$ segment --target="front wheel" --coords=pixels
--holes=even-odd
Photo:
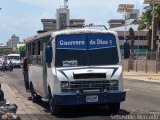
[[[53,99],[51,97],[49,100],[49,105],[50,113],[53,115],[59,115],[60,111],[60,106],[56,105],[53,104]]]
[[[108,107],[110,114],[117,114],[120,109],[120,103],[110,103],[109,102]]]

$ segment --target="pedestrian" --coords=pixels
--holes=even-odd
[[[11,61],[11,59],[9,63],[9,68],[10,72],[13,71],[13,65]]]
[[[1,82],[0,85],[0,102],[4,102],[4,93],[2,89],[1,88]]]
[[[2,66],[2,71],[4,72],[8,71],[6,69],[6,63],[7,62],[3,61]]]
[[[30,92],[29,85],[28,71],[28,55],[26,58],[25,56],[22,67],[22,72],[24,76],[24,81],[26,92]]]

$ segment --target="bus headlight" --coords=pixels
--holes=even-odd
[[[116,80],[111,80],[110,83],[111,86],[118,86],[118,81]]]
[[[64,81],[62,82],[61,83],[61,88],[64,89],[69,88],[69,83]]]

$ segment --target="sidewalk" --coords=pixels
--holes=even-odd
[[[18,115],[21,119],[22,120],[50,120],[54,119],[54,116],[50,115],[50,113],[48,113],[45,111],[45,107],[44,109],[40,109],[35,103],[32,103],[32,101],[27,100],[27,97],[31,96],[30,95],[30,93],[26,93],[25,97],[24,95],[23,95],[14,88],[10,87],[7,83],[6,79],[0,74],[0,81],[2,88],[2,89],[4,93],[4,97],[6,100],[7,103],[9,101],[10,104],[16,104],[18,107],[16,114],[18,114]]]
[[[42,111],[39,110],[32,102],[32,101],[27,100],[27,96],[30,96],[29,93],[26,93],[26,97],[25,97],[19,93],[16,89],[12,88],[9,87],[5,81],[5,77],[4,79],[1,75],[0,77],[0,81],[2,88],[2,89],[4,93],[4,97],[6,100],[6,102],[9,102],[11,104],[16,104],[18,107],[17,112],[15,113],[20,114],[42,114]]]
[[[155,74],[157,73],[150,73],[152,72],[147,73],[139,71],[138,72],[132,71],[128,72],[124,71],[123,73],[123,77],[126,78],[130,79],[134,79],[146,81],[159,82],[160,82],[160,74],[159,73]]]

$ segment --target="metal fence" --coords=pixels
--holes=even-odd
[[[130,58],[128,59],[123,59],[123,65],[124,71],[134,71],[139,72],[137,71],[152,72],[156,73],[160,72],[160,53],[156,52],[140,52],[138,53],[132,54]]]

